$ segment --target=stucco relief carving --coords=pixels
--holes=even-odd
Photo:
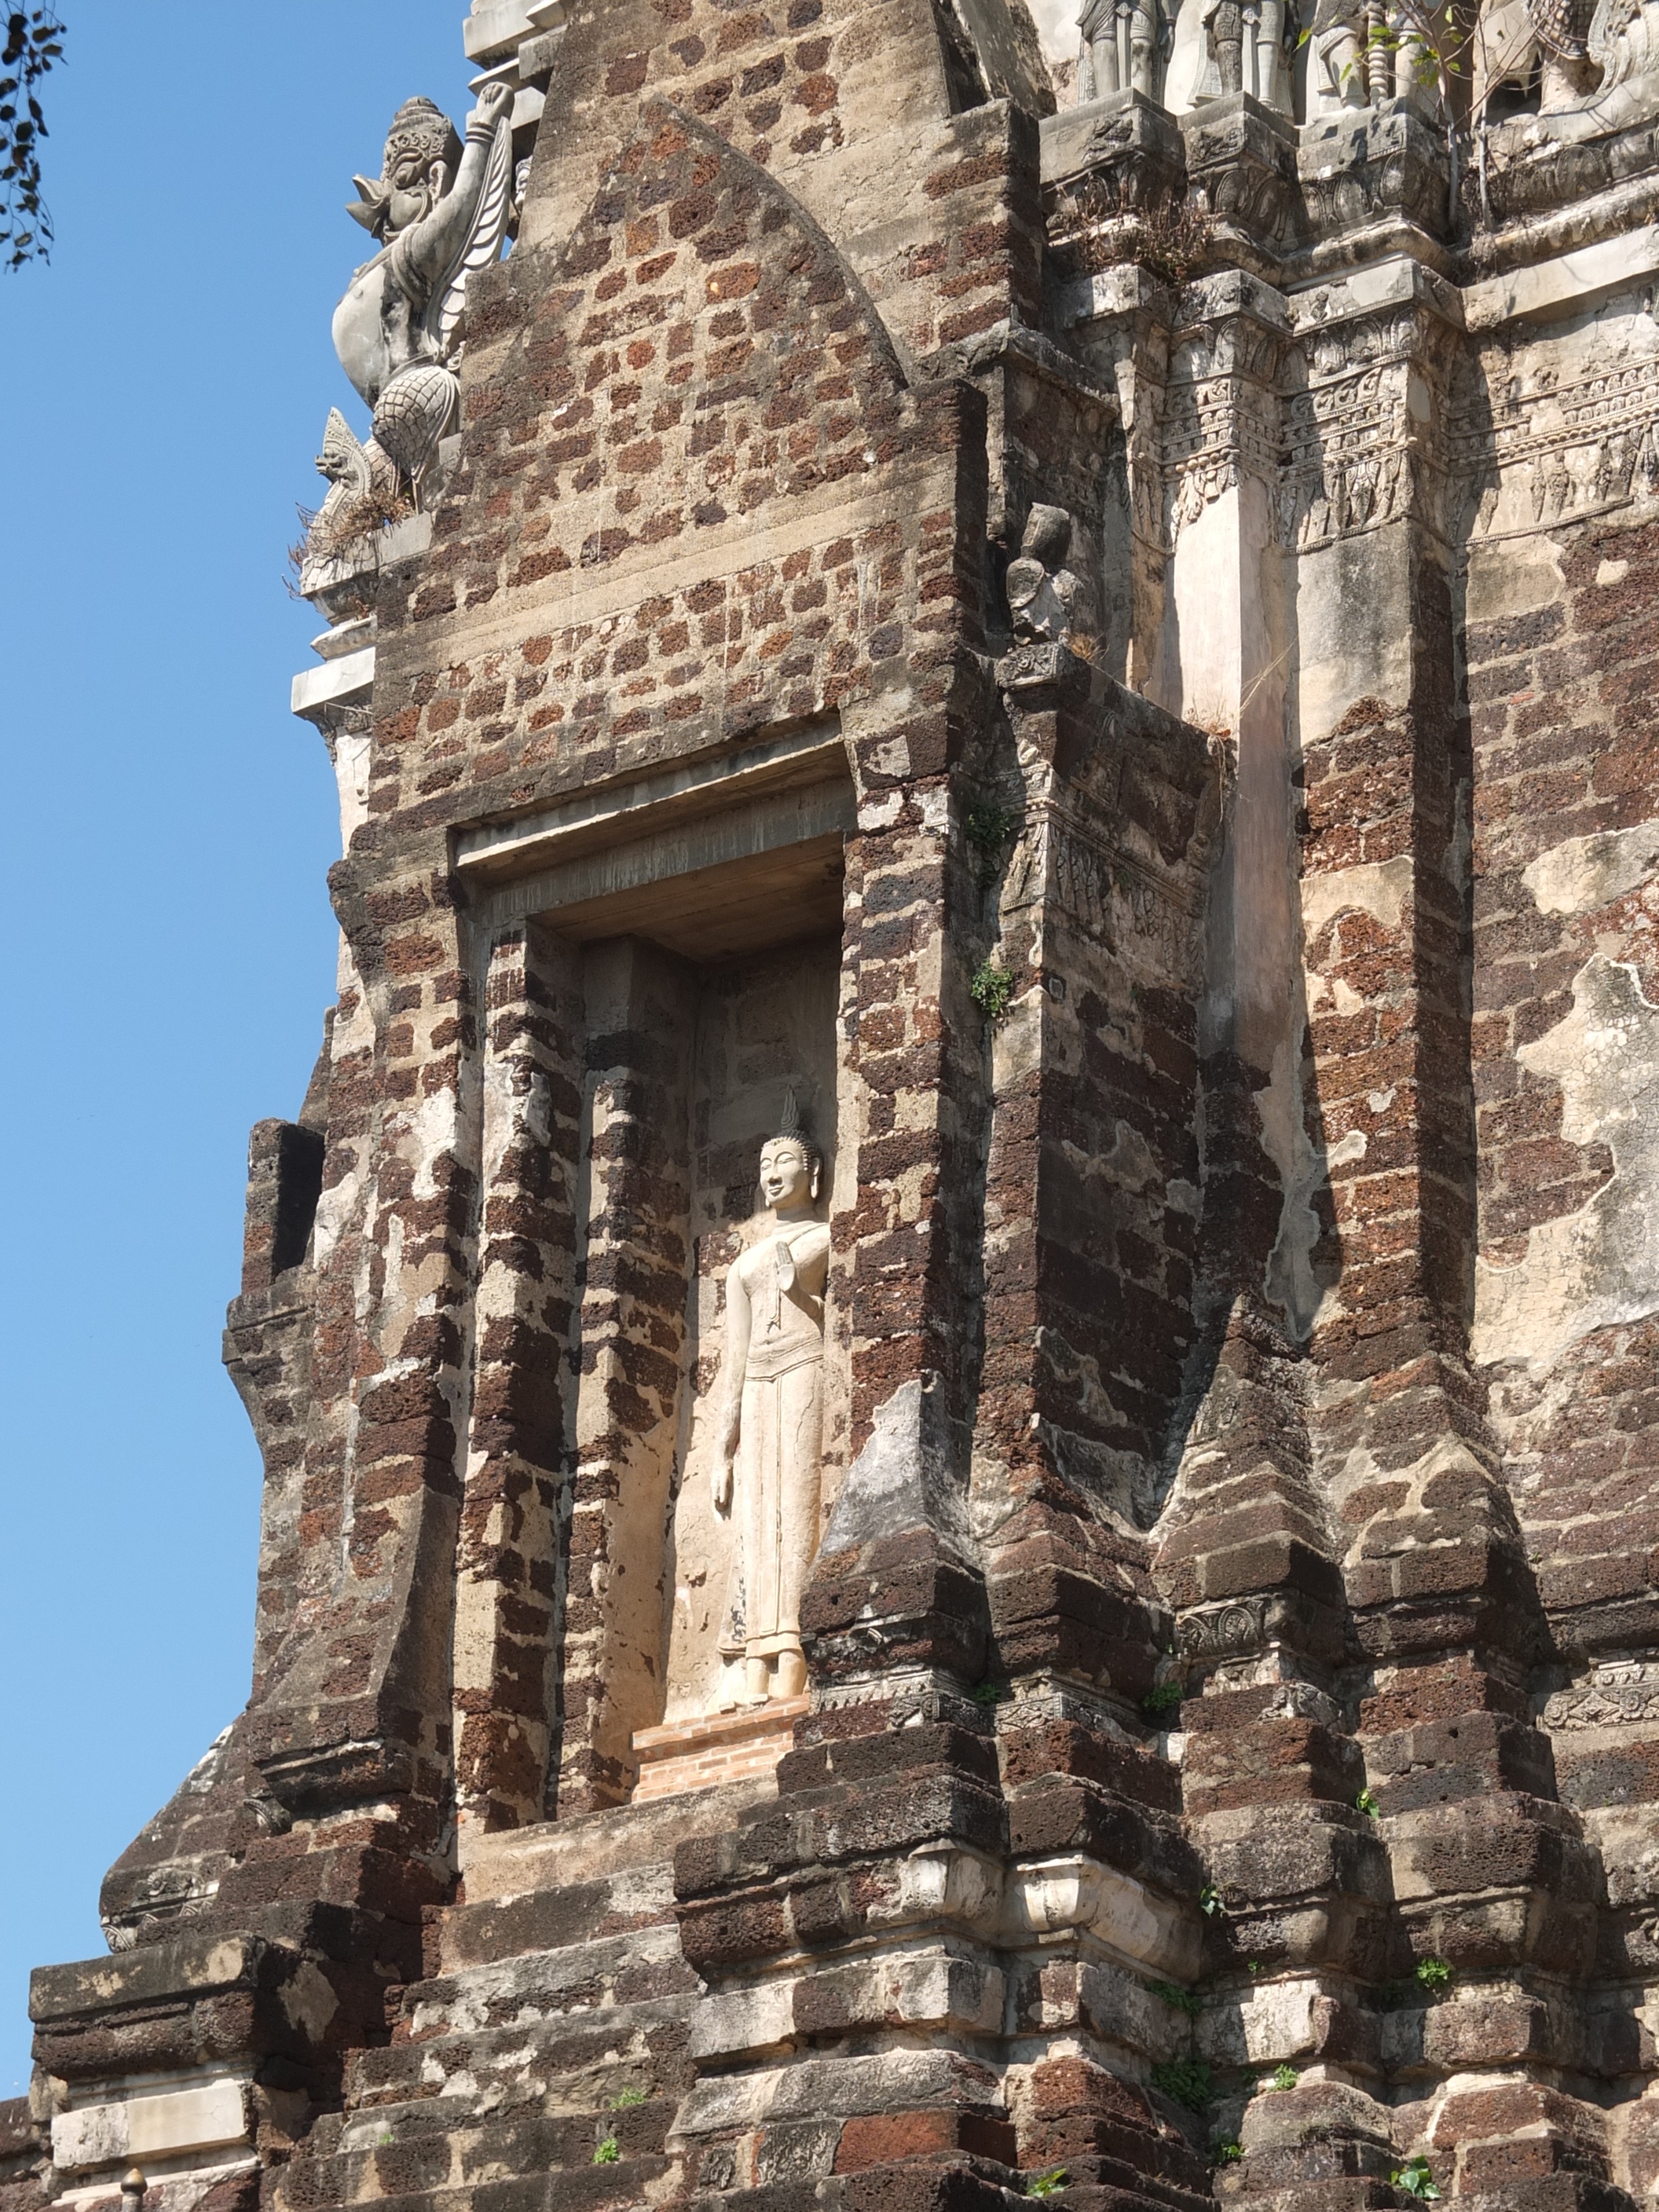
[[[1067,564],[1074,529],[1073,518],[1064,508],[1039,503],[1031,507],[1023,534],[1019,556],[1009,565],[1005,581],[1013,635],[1019,642],[1068,642],[1082,611],[1085,587]]]
[[[1542,1719],[1551,1730],[1609,1728],[1659,1719],[1659,1665],[1635,1659],[1621,1659],[1598,1664],[1589,1677],[1551,1695],[1544,1706]]]
[[[806,1682],[799,1628],[800,1601],[818,1542],[823,1416],[824,1304],[831,1232],[815,1213],[823,1174],[821,1157],[802,1126],[792,1093],[778,1133],[762,1148],[759,1180],[774,1231],[744,1253],[727,1273],[721,1439],[712,1476],[716,1511],[732,1516],[734,1540],[724,1655],[744,1661],[746,1699],[752,1704],[799,1696]]]
[[[1522,535],[1659,495],[1659,402],[1656,402],[1656,369],[1659,369],[1659,327],[1644,305],[1601,318],[1602,349],[1594,368],[1585,368],[1577,346],[1558,341],[1519,347],[1483,362],[1480,392],[1465,402],[1453,428],[1453,447],[1467,533],[1478,539]]]
[[[1214,1607],[1193,1610],[1181,1614],[1177,1626],[1177,1646],[1183,1659],[1211,1659],[1246,1656],[1263,1649],[1267,1639],[1267,1599],[1253,1596]]]
[[[1166,550],[1173,550],[1182,529],[1198,519],[1207,505],[1237,486],[1243,474],[1272,483],[1278,471],[1278,401],[1273,390],[1282,340],[1277,332],[1238,318],[1185,340],[1174,356],[1165,398],[1161,441],[1162,512],[1160,536]]]
[[[1156,427],[1145,423],[1131,458],[1130,488],[1136,534],[1168,553],[1210,504],[1251,477],[1269,487],[1274,542],[1302,551],[1412,515],[1445,532],[1455,469],[1467,479],[1472,447],[1467,424],[1460,437],[1446,392],[1449,368],[1448,342],[1437,318],[1413,307],[1381,314],[1336,316],[1322,327],[1323,295],[1308,295],[1298,344],[1288,345],[1278,332],[1248,324],[1185,340],[1176,351]],[[1603,471],[1640,469],[1640,455],[1614,441],[1599,460]]]

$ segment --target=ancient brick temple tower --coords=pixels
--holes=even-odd
[[[340,774],[340,994],[300,1117],[253,1133],[244,1274],[225,1349],[265,1455],[264,1512],[251,1702],[106,1880],[109,1958],[37,1974],[35,2094],[0,2112],[0,2209],[143,2200],[151,2212],[495,2212],[738,2203],[761,2212],[992,2212],[1036,2185],[1082,2211],[1402,2205],[1433,2190],[1484,2208],[1620,2212],[1659,2202],[1659,0],[1492,1],[1444,77],[1411,9],[1089,8],[1079,84],[1015,0],[496,0],[466,26],[479,105],[462,128],[411,102],[356,212],[372,236],[335,328],[374,435],[331,421],[302,584],[328,627],[295,694]]]

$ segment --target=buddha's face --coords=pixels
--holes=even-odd
[[[801,1210],[811,1202],[813,1176],[811,1164],[804,1146],[796,1139],[785,1137],[769,1140],[762,1150],[759,1173],[761,1190],[768,1206],[782,1212]]]

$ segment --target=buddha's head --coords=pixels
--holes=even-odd
[[[822,1156],[805,1133],[793,1091],[787,1093],[777,1133],[763,1146],[759,1167],[760,1188],[765,1203],[778,1215],[786,1216],[805,1213],[818,1198],[822,1176]]]

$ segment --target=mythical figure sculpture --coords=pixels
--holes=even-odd
[[[1207,31],[1210,52],[1217,70],[1222,94],[1249,91],[1264,105],[1283,110],[1286,106],[1281,78],[1285,21],[1285,0],[1204,0],[1200,19]]]
[[[1439,100],[1436,73],[1421,32],[1410,10],[1397,0],[1317,0],[1310,33],[1312,51],[1309,73],[1310,112],[1315,114],[1346,108],[1362,110],[1373,104],[1413,93],[1435,103]]]
[[[1595,0],[1592,9],[1588,0],[1497,0],[1483,14],[1477,46],[1475,88],[1477,110],[1491,89],[1525,81],[1529,69],[1537,68],[1541,89],[1536,118],[1515,118],[1511,125],[1522,144],[1537,138],[1577,142],[1651,118],[1659,76],[1659,0]]]
[[[1363,52],[1366,28],[1364,0],[1317,0],[1311,32],[1313,85],[1310,104],[1328,109],[1337,107],[1361,108],[1369,105],[1369,88]]]
[[[372,442],[362,449],[373,475],[382,454],[418,502],[422,477],[457,414],[459,387],[454,365],[468,279],[499,258],[514,209],[510,87],[487,84],[460,141],[443,112],[424,98],[409,100],[393,120],[379,179],[354,179],[362,197],[349,210],[375,238],[382,250],[356,272],[333,319],[333,337],[339,360],[356,388],[374,410]]]
[[[800,1641],[799,1606],[818,1543],[824,1308],[830,1230],[813,1213],[822,1180],[822,1158],[806,1135],[791,1092],[776,1135],[761,1151],[759,1181],[775,1231],[744,1252],[727,1273],[723,1425],[713,1480],[715,1510],[735,1516],[734,1611],[740,1609],[747,1698],[753,1704],[798,1696],[805,1686],[805,1664]]]
[[[1032,506],[1024,527],[1019,556],[1009,564],[1005,584],[1015,638],[1022,642],[1064,641],[1069,637],[1079,611],[1080,580],[1065,564],[1071,548],[1073,522],[1066,509],[1038,503]]]
[[[307,576],[319,583],[324,565],[337,560],[368,532],[407,511],[396,468],[375,440],[360,443],[338,409],[331,410],[321,451],[314,465],[331,487],[307,532],[301,590],[307,589]]]
[[[1544,115],[1584,107],[1607,64],[1605,50],[1592,57],[1589,40],[1595,34],[1602,48],[1609,11],[1595,9],[1595,0],[1487,0],[1480,11],[1474,41],[1473,89],[1474,112],[1492,125],[1533,110]]]
[[[1085,102],[1125,88],[1157,97],[1160,38],[1158,0],[1086,0],[1079,23],[1081,41],[1078,99]]]

